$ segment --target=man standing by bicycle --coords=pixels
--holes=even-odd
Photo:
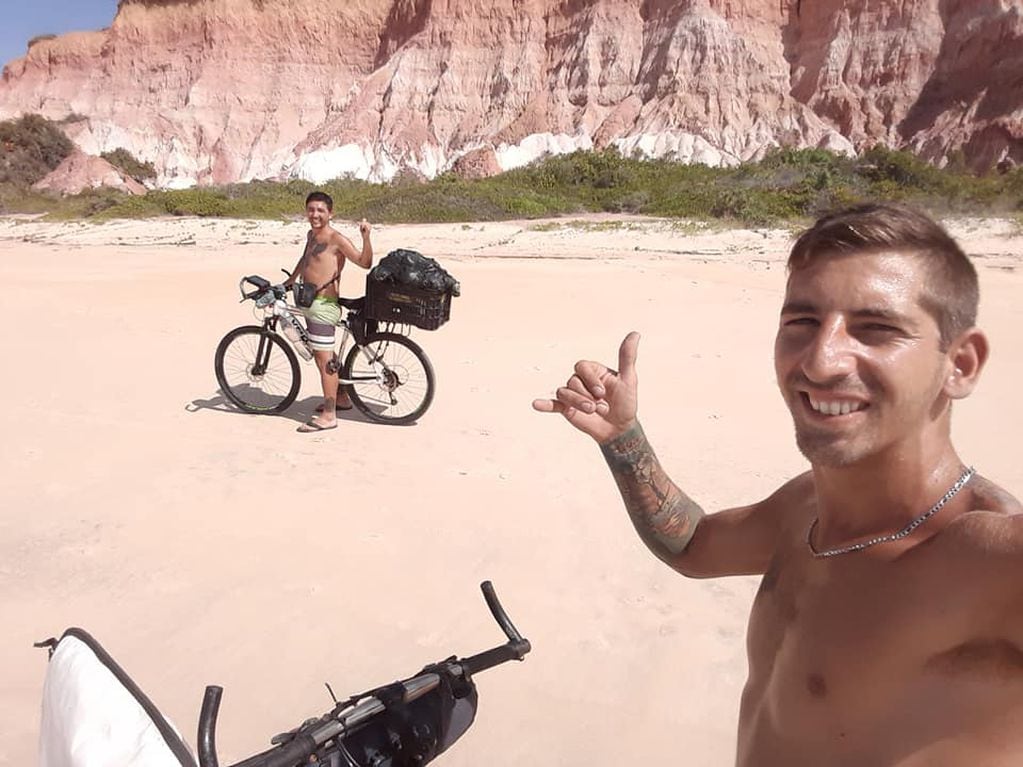
[[[954,240],[930,218],[902,206],[868,204],[824,217],[797,240],[788,260],[789,275],[774,351],[777,382],[794,421],[797,445],[812,467],[758,503],[709,515],[676,486],[661,467],[637,419],[637,333],[630,333],[621,345],[617,372],[597,362],[581,362],[553,400],[535,400],[534,409],[558,413],[600,445],[638,534],[656,556],[684,575],[701,578],[746,574],[764,575],[750,614],[747,643],[749,675],[739,708],[738,763],[741,767],[790,767],[794,765],[877,767],[991,767],[1023,764],[1023,509],[1015,498],[962,462],[950,440],[951,403],[972,393],[988,356],[988,340],[975,324],[979,294],[976,270]]]
[[[315,191],[307,195],[305,211],[310,227],[304,251],[293,272],[283,286],[290,287],[297,281],[313,286],[315,295],[308,307],[301,307],[307,322],[307,329],[316,364],[320,374],[324,398],[323,404],[317,408],[316,415],[297,429],[301,432],[316,432],[337,428],[336,409],[351,410],[352,404],[347,392],[338,393],[338,362],[335,357],[335,329],[341,317],[338,287],[340,276],[347,260],[365,269],[370,269],[373,261],[373,251],[370,237],[371,225],[364,219],[358,224],[362,240],[361,251],[357,251],[350,240],[331,226],[333,200],[326,192]]]

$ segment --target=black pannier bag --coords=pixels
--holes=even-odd
[[[366,725],[343,739],[344,749],[358,767],[417,767],[428,763],[444,752],[468,730],[474,720],[478,704],[476,685],[466,672],[454,674],[446,662],[425,667],[421,673],[437,673],[440,679],[439,686],[409,703],[402,702],[403,688],[397,683],[370,691],[365,694],[374,696],[384,704],[386,710],[369,720]]]
[[[398,249],[391,252],[372,268],[367,276],[365,314],[367,318],[388,322],[408,324],[427,330],[435,330],[450,318],[451,299],[460,295],[460,284],[434,260],[410,249]]]

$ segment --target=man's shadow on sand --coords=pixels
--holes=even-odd
[[[185,410],[192,413],[204,410],[210,410],[238,415],[253,416],[258,416],[263,414],[249,413],[241,410],[235,406],[218,390],[213,397],[206,399],[195,399],[185,405]],[[283,413],[269,413],[265,414],[286,418],[301,424],[305,424],[316,414],[315,409],[323,400],[319,397],[308,397],[297,400]],[[349,410],[336,410],[336,415],[339,421],[371,422],[368,418],[353,407]]]

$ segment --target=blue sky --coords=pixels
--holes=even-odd
[[[28,39],[43,34],[58,34],[69,31],[101,29],[110,25],[116,13],[117,0],[0,0],[0,67],[13,59],[24,56]]]

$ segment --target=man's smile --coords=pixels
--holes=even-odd
[[[836,419],[846,420],[847,416],[854,416],[870,407],[869,402],[862,399],[849,396],[812,394],[806,390],[798,392],[804,408],[817,418]]]

